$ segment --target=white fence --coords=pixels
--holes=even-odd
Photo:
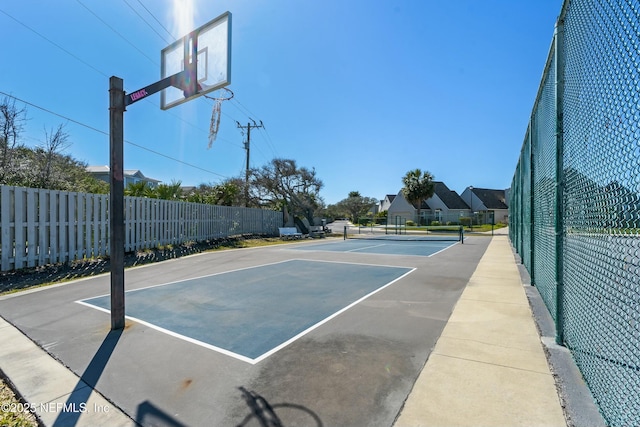
[[[109,228],[108,195],[80,193],[6,186],[0,186],[0,270],[4,271],[109,255]],[[221,206],[135,197],[125,197],[125,252],[190,241],[201,241],[245,233],[276,234],[283,221],[282,212],[257,209]]]

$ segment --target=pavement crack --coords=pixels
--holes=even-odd
[[[479,363],[492,366],[501,367],[521,371],[528,372],[541,375],[545,375],[552,376],[550,372],[547,373],[533,370],[500,364],[498,363],[489,362],[461,357],[455,356],[434,352],[434,354],[444,357],[461,360],[472,362]]]

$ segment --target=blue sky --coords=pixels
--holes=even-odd
[[[322,0],[237,0],[233,1],[193,0],[57,0],[53,2],[25,0],[0,2],[0,37],[4,41],[0,66],[0,90],[51,112],[27,105],[29,119],[22,140],[28,147],[43,143],[44,131],[65,123],[72,144],[64,152],[90,165],[109,165],[108,79],[112,74],[123,79],[128,93],[160,80],[160,51],[186,32],[177,25],[198,27],[228,10],[232,13],[232,65],[231,86],[236,98],[223,104],[220,131],[212,148],[207,148],[212,102],[201,98],[162,112],[158,94],[130,106],[125,114],[125,169],[140,169],[146,176],[168,182],[180,180],[185,186],[219,182],[228,177],[244,176],[245,159],[244,138],[235,122],[263,121],[265,128],[251,132],[251,166],[260,167],[275,157],[295,159],[299,165],[314,169],[325,184],[320,194],[328,205],[340,201],[352,191],[380,199],[400,191],[402,175],[413,168],[427,170],[460,194],[467,186],[502,189],[510,186],[562,0]]]

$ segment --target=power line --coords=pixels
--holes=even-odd
[[[266,128],[262,128],[260,132],[267,136],[266,137],[267,144],[273,153],[275,157],[279,157],[275,146],[267,129]]]
[[[155,65],[160,66],[155,60],[151,58],[143,51],[136,46],[124,36],[120,33],[94,12],[88,7],[79,0],[75,0],[108,28],[122,39],[131,46],[142,55]]]
[[[143,4],[141,0],[137,0],[140,5],[151,15],[154,19],[165,31],[168,34],[173,38],[171,39],[176,39],[176,37],[163,25],[147,7]]]
[[[257,116],[254,114],[236,98],[231,100],[231,101],[235,108],[243,114],[245,115],[251,120],[251,116]],[[277,151],[274,144],[271,139],[270,135],[265,127],[262,127],[261,130],[266,136],[267,144],[276,157],[278,156]]]
[[[104,77],[109,78],[108,74],[95,67],[63,47],[16,18],[0,8],[2,13],[41,38],[65,53]],[[131,42],[109,25],[101,18],[79,0],[75,0],[91,13],[105,25],[135,49],[143,54],[148,59],[157,66],[158,64],[145,54]],[[185,120],[172,112],[169,112],[170,115],[204,133],[209,132]],[[245,110],[243,111],[238,107],[234,105],[240,112],[250,118],[251,111],[236,99],[238,98],[233,99]],[[52,111],[47,110],[25,101],[21,101],[54,115],[66,118]],[[239,147],[238,145],[224,138],[219,139],[234,146]],[[138,0],[138,1],[157,22],[160,23],[150,11]],[[73,120],[69,119],[71,121],[82,126],[92,128],[91,127]],[[237,122],[235,118],[224,112],[223,113],[225,116]],[[147,99],[146,101],[157,107],[158,105]],[[160,24],[167,33],[171,34],[165,27]],[[97,132],[103,132],[96,129],[91,129]]]
[[[109,133],[63,115],[48,109],[22,99],[4,92],[0,91],[1,94],[35,108],[81,126],[98,133],[109,137]],[[128,140],[123,141],[128,144],[165,158],[199,170],[205,172],[227,179],[227,176],[217,173],[189,163],[154,150]]]
[[[95,67],[63,47],[16,18],[0,8],[2,13],[46,41],[104,77],[109,78],[110,76],[106,73]],[[144,53],[131,42],[110,26],[96,14],[85,5],[78,0],[75,0],[115,33],[122,38],[135,49],[140,52],[155,65],[158,66],[156,62]],[[252,115],[255,116],[242,104],[235,97],[234,99],[245,111],[240,110],[240,108],[234,105],[241,113],[248,117]],[[168,34],[172,35],[149,10],[138,0],[138,1],[161,26]],[[174,114],[168,113],[180,120],[195,127],[197,127]],[[237,121],[235,118],[224,112],[222,114],[231,119]],[[149,100],[146,102],[151,102],[153,105],[158,106]],[[203,132],[209,132],[199,128]]]
[[[232,103],[234,102],[236,103],[245,110],[245,113],[242,113],[249,117],[253,116],[255,117],[256,115],[254,114],[246,107],[236,98],[235,98],[231,101]],[[240,109],[240,108],[236,106],[236,108]]]
[[[103,76],[108,78],[109,76],[105,73],[93,66],[83,60],[58,44],[54,42],[32,28],[6,12],[0,8],[0,12],[1,12],[16,22],[29,30],[43,39],[56,47],[69,55],[83,64],[92,69]]]
[[[16,18],[3,10],[0,9],[2,13],[33,33],[78,61],[104,77],[109,78],[110,76],[106,73],[95,67],[63,47]],[[204,133],[208,134],[209,132],[185,120],[172,112],[169,112],[170,115]],[[240,147],[227,139],[221,138],[221,140],[236,146],[236,147]],[[149,98],[144,101],[146,101],[159,108],[158,104],[154,103]],[[52,112],[51,112],[53,114],[57,114]]]
[[[124,3],[154,32],[159,37],[167,44],[171,44],[171,41],[167,41],[152,25],[126,0],[123,0]],[[138,1],[142,6],[156,21],[157,22],[159,22],[147,8],[138,0]]]

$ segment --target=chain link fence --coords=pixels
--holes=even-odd
[[[556,323],[557,341],[569,348],[608,424],[615,426],[640,426],[640,2],[633,0],[565,0],[557,25],[547,62],[512,183],[510,214],[510,237]]]

